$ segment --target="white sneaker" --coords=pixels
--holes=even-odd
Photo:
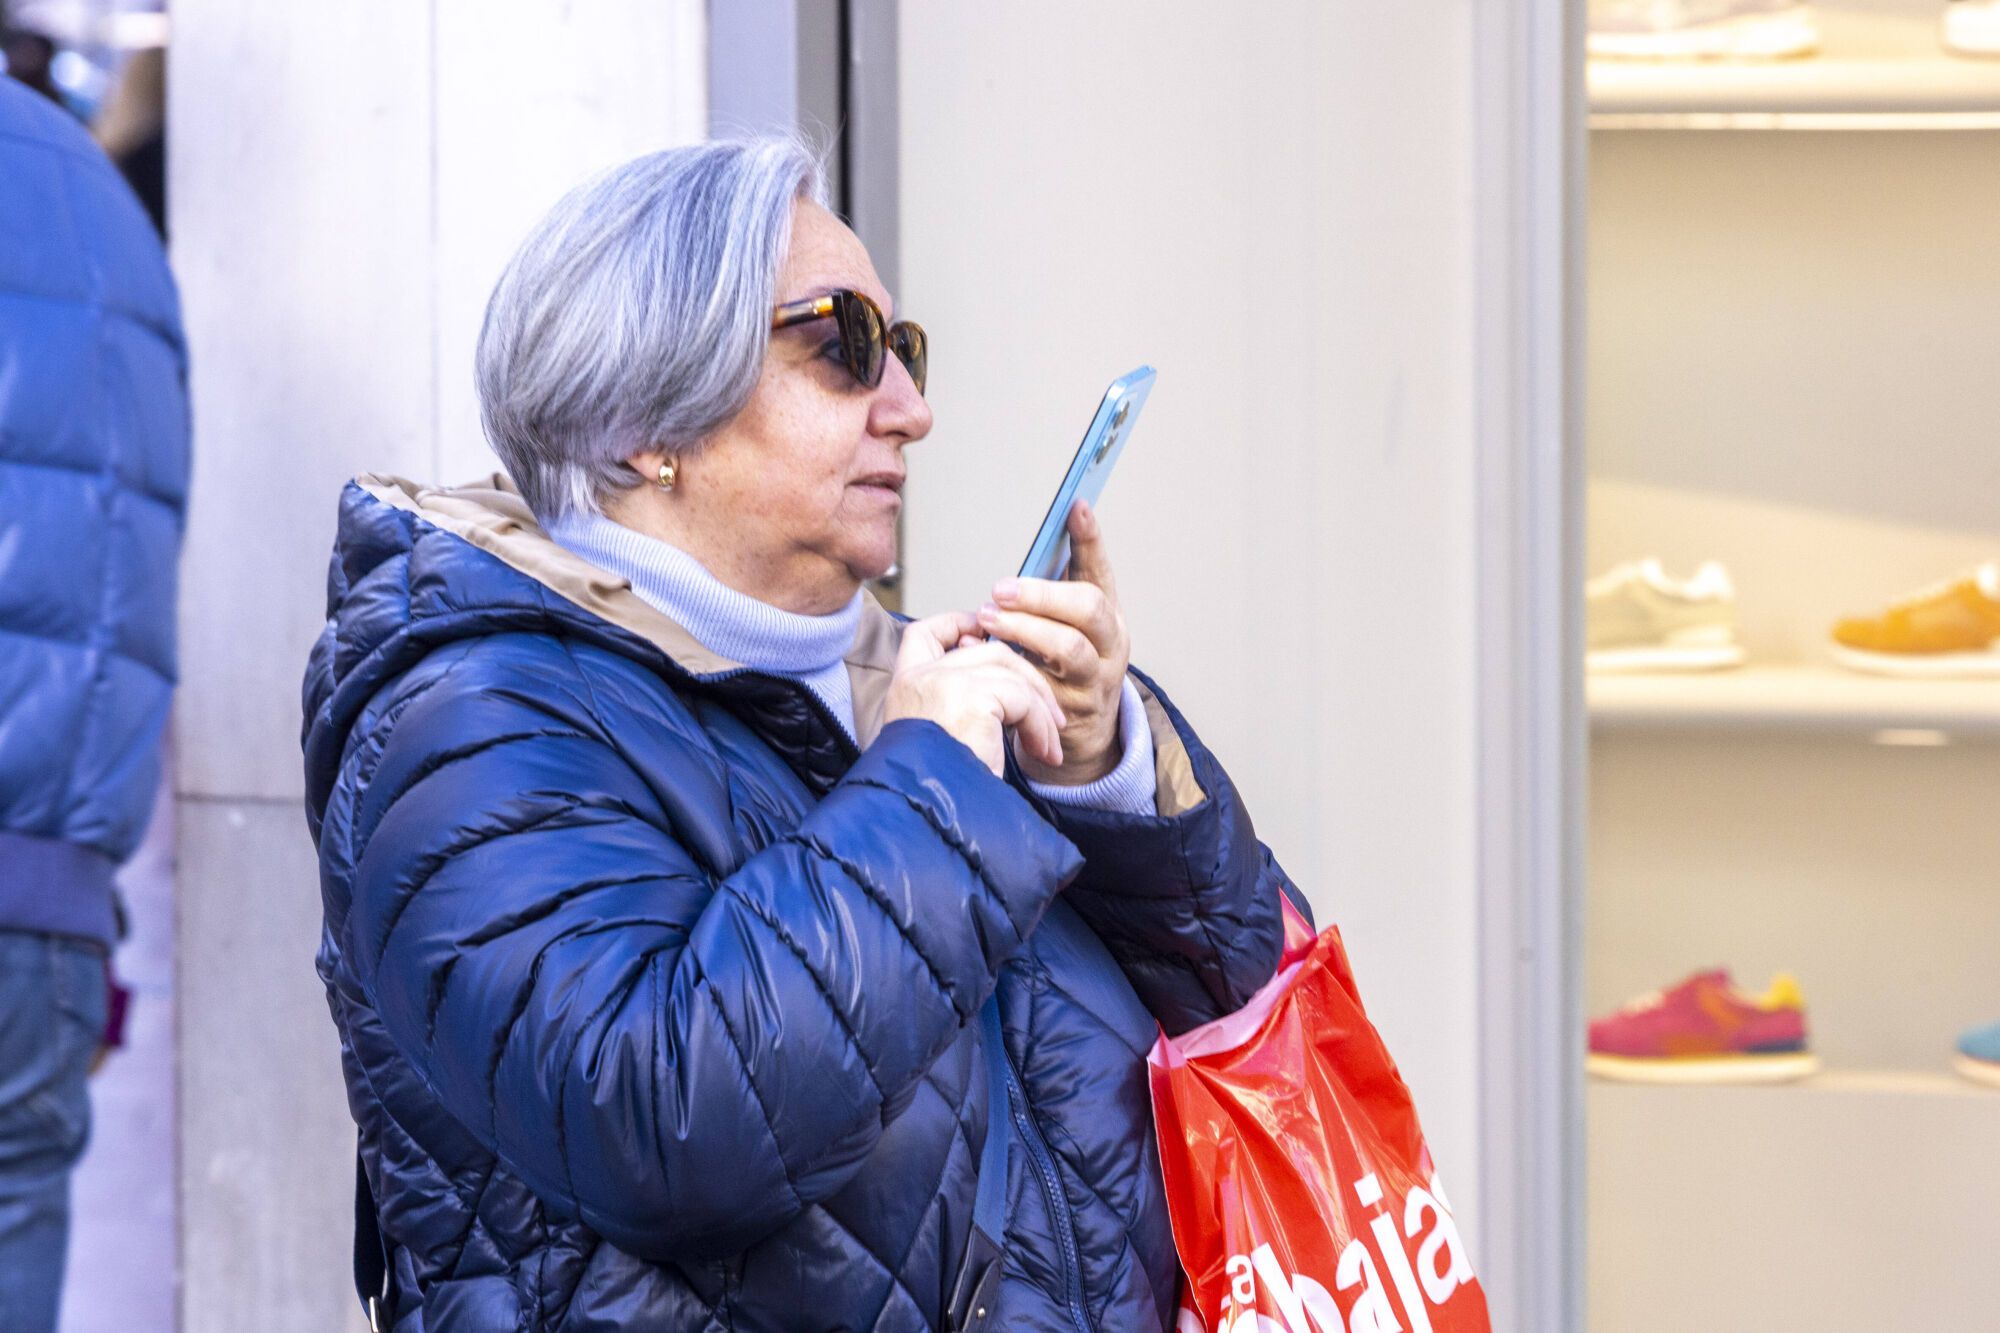
[[[1735,591],[1726,569],[1718,562],[1707,562],[1685,583],[1668,578],[1656,558],[1618,566],[1586,585],[1588,668],[1591,672],[1704,671],[1741,666],[1746,656],[1738,639]]]
[[[1809,6],[1797,0],[1589,0],[1588,55],[1601,58],[1652,60],[1773,60],[1809,55],[1819,49],[1819,29]],[[1961,0],[1985,6],[1994,0]]]
[[[1954,53],[1978,57],[2000,57],[2000,0],[1948,0],[1942,19],[1942,36],[1945,47]]]

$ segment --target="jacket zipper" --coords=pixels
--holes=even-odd
[[[828,705],[812,690],[795,679],[755,668],[736,667],[706,674],[696,674],[677,667],[686,678],[697,685],[716,684],[744,677],[753,677],[789,685],[811,712],[819,717],[851,762],[860,758],[861,748],[849,734]]]
[[[1093,1333],[1082,1299],[1083,1279],[1072,1217],[1052,1156],[1039,1130],[1026,1111],[1025,1091],[1011,1055],[1004,1051],[1008,1079],[1007,1098],[1011,1115],[1035,1162],[1045,1199],[1051,1210],[1064,1263],[1067,1310],[1078,1333]],[[859,746],[846,733],[825,703],[808,688],[793,682],[809,708],[820,715],[852,762],[860,755]],[[735,669],[703,678],[711,681],[747,674],[767,674],[748,669]]]
[[[1028,1147],[1036,1165],[1045,1198],[1050,1208],[1065,1267],[1065,1294],[1068,1311],[1078,1333],[1093,1333],[1082,1302],[1082,1277],[1071,1213],[1047,1144],[1025,1109],[1026,1100],[1019,1075],[1010,1053],[1007,1057],[1008,1104],[1017,1128]]]

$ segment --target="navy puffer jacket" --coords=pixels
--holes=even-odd
[[[1012,1121],[1001,1329],[1154,1330],[1173,1326],[1178,1277],[1150,1122],[1144,1059],[1161,1023],[1176,1031],[1234,1009],[1272,975],[1280,947],[1280,876],[1222,771],[1162,697],[1148,689],[1161,777],[1159,817],[1040,806],[928,721],[878,725],[899,625],[872,605],[850,660],[861,752],[803,686],[719,660],[610,576],[551,543],[504,483],[443,493],[367,478],[344,494],[326,626],[305,686],[308,810],[320,852],[325,922],[319,965],[341,1041],[352,1110],[399,1281],[396,1330],[936,1329],[967,1238],[990,1095],[974,1017],[996,987],[1009,1057],[1027,1103]]]

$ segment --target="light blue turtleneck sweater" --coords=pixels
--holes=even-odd
[[[550,527],[549,534],[558,544],[600,568],[628,580],[637,595],[685,629],[711,651],[754,669],[796,678],[824,702],[852,739],[856,732],[851,686],[844,659],[854,640],[862,613],[862,593],[835,613],[819,616],[790,613],[727,587],[687,552],[599,515],[571,515]],[[1156,813],[1153,745],[1142,702],[1129,676],[1124,683],[1120,715],[1122,754],[1118,767],[1099,781],[1077,786],[1031,783],[1035,793],[1052,802],[1150,815]]]

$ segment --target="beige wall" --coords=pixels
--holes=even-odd
[[[1591,568],[1657,553],[1683,572],[1698,558],[1725,557],[1738,577],[1747,645],[1758,661],[1823,661],[1826,626],[1995,553],[2000,485],[2000,381],[1993,369],[2000,333],[2000,254],[1992,220],[2000,212],[1999,133],[1595,133],[1591,146]]]
[[[1342,925],[1368,1002],[1412,1084],[1462,1217],[1477,1216],[1474,657],[1473,90],[1469,4],[1437,0],[1393,6],[1315,0],[1256,6],[1039,2],[993,6],[901,6],[901,305],[932,332],[935,433],[912,451],[906,550],[908,610],[976,605],[992,579],[1015,569],[1106,382],[1143,361],[1161,377],[1103,506],[1140,665],[1157,675],[1232,771],[1266,839],[1327,921]]]
[[[702,0],[627,0],[581,6],[430,0],[333,5],[176,0],[171,100],[173,243],[192,347],[197,469],[182,588],[183,681],[176,718],[182,1004],[183,1327],[203,1333],[337,1329],[358,1319],[348,1277],[353,1133],[339,1082],[335,1037],[312,965],[319,920],[316,868],[301,809],[298,688],[307,650],[322,623],[325,570],[340,485],[359,470],[390,470],[426,478],[466,476],[495,466],[477,431],[469,358],[489,285],[529,222],[589,170],[701,134],[705,121]]]

